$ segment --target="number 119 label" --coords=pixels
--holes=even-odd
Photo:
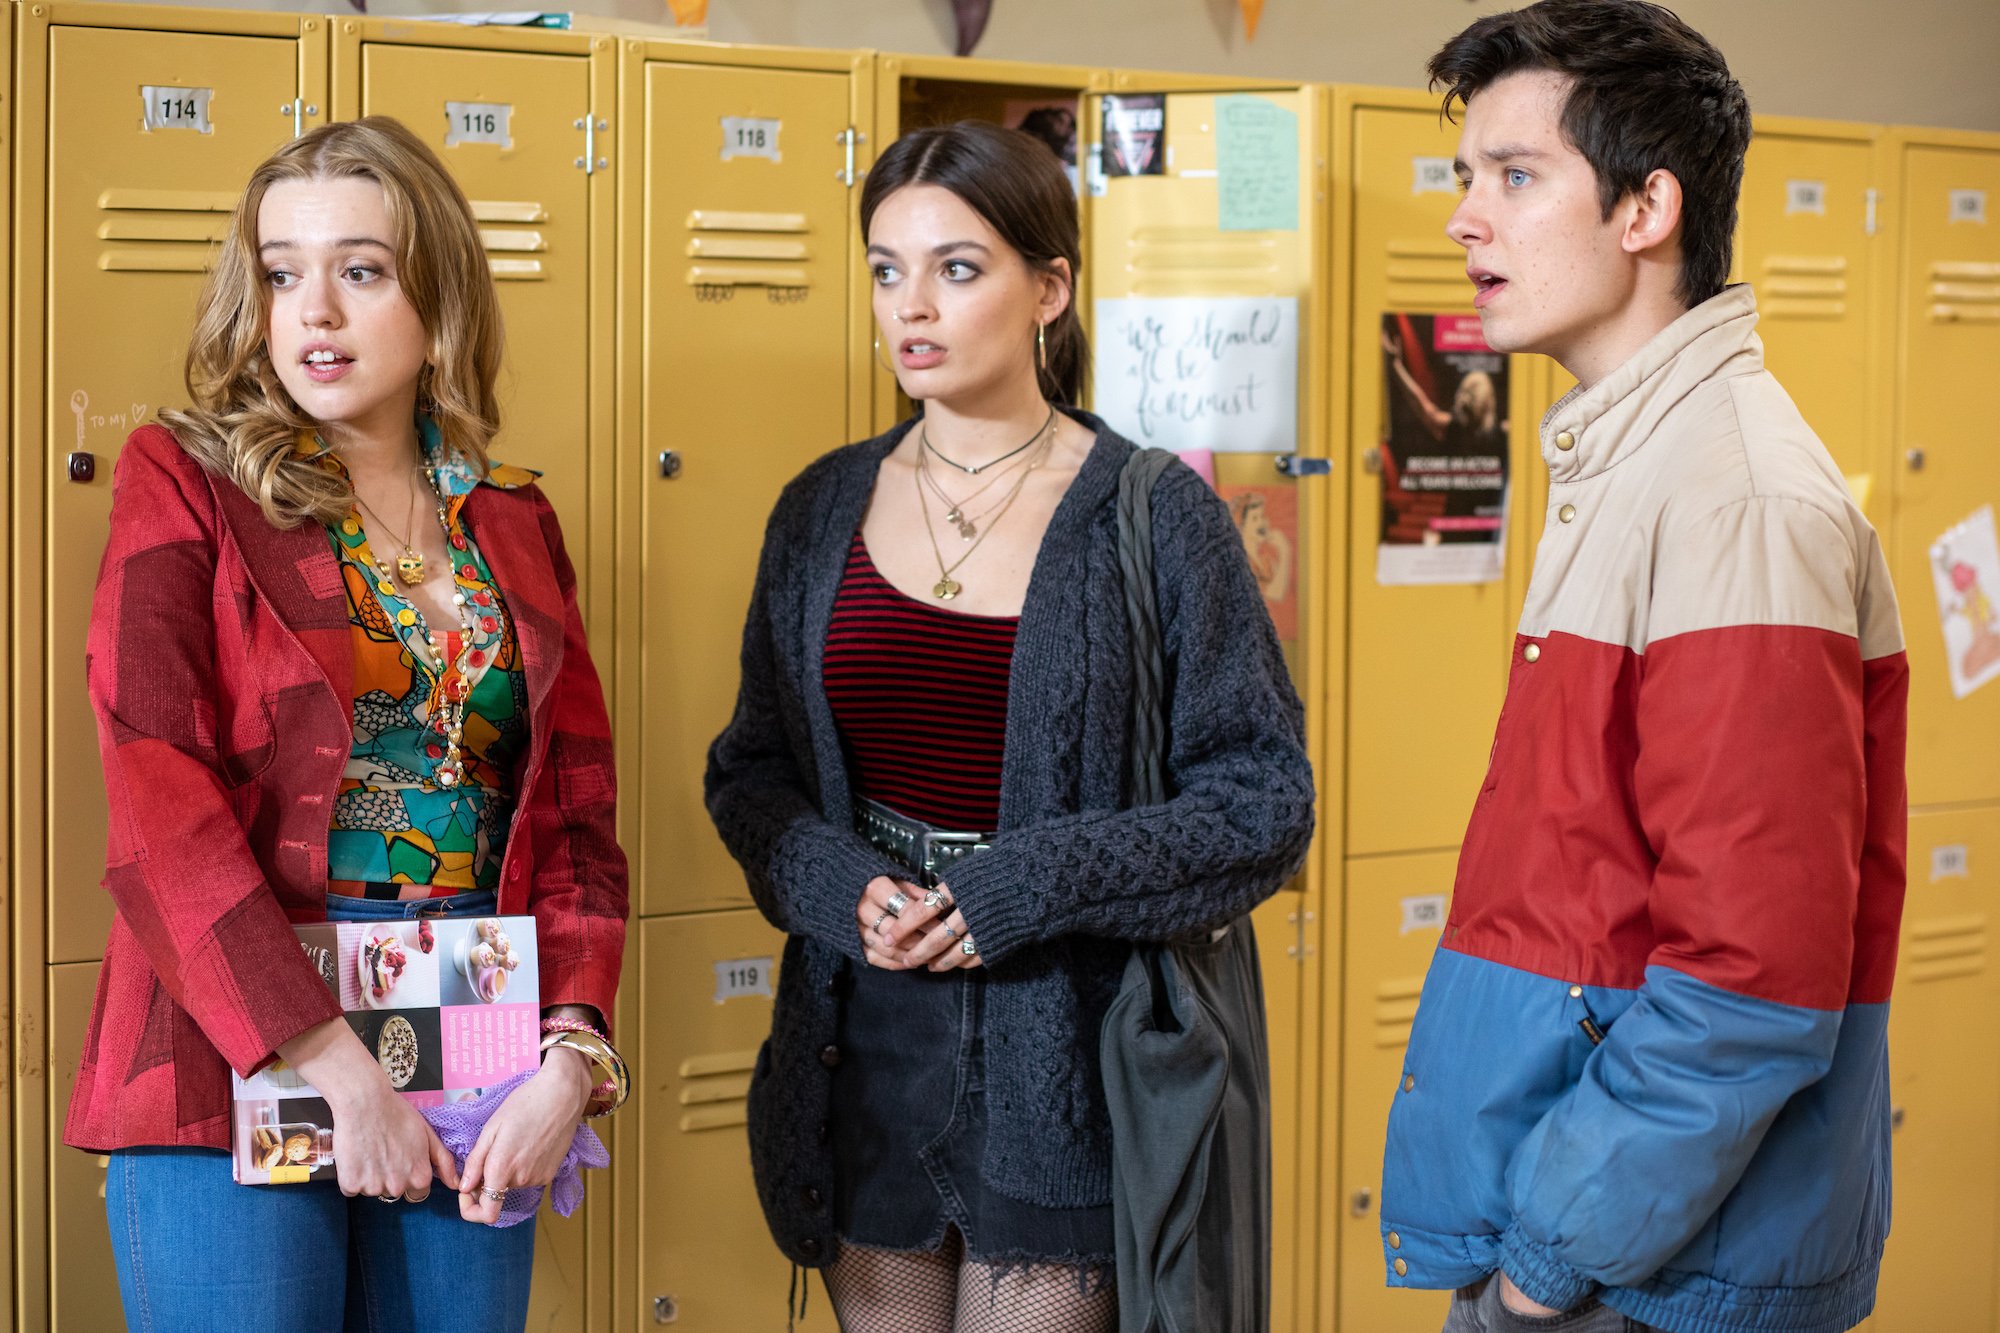
[[[721,117],[723,140],[720,159],[727,161],[737,158],[762,158],[774,162],[781,162],[779,139],[782,122],[774,118]]]
[[[504,104],[446,101],[445,106],[448,125],[445,145],[450,148],[463,144],[488,144],[511,150],[511,104]]]
[[[733,999],[757,996],[769,998],[772,994],[773,958],[766,957],[718,961],[713,964],[716,981],[714,1000],[717,1005]]]
[[[144,110],[144,128],[148,131],[172,129],[186,129],[205,134],[213,133],[209,110],[214,89],[156,86],[141,87]]]

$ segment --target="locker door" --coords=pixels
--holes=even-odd
[[[1458,196],[1447,167],[1456,151],[1457,131],[1428,106],[1361,106],[1353,112],[1351,252],[1344,258],[1352,304],[1338,317],[1348,321],[1351,398],[1346,454],[1350,478],[1348,797],[1348,852],[1356,854],[1457,846],[1480,782],[1505,684],[1504,669],[1514,627],[1507,582],[1429,586],[1383,586],[1376,575],[1384,485],[1379,450],[1386,406],[1381,319],[1388,312],[1470,313],[1465,251],[1443,233]],[[1523,491],[1545,486],[1532,412],[1533,358],[1509,358],[1512,503],[1508,524],[1518,529]]]
[[[101,770],[82,672],[92,582],[106,538],[113,462],[128,432],[162,407],[185,404],[181,362],[209,248],[222,234],[251,169],[294,133],[293,102],[299,86],[300,43],[277,38],[59,27],[50,32],[46,352],[47,602],[50,960],[71,961],[100,957],[112,909],[98,889],[105,839]],[[155,122],[165,101],[205,108],[206,132],[170,115],[171,126],[149,129],[141,88],[156,88]],[[72,481],[67,467],[74,451],[95,457],[95,480]]]
[[[735,664],[766,517],[782,486],[810,460],[846,442],[848,378],[847,293],[862,271],[850,251],[851,192],[842,179],[850,83],[846,75],[648,63],[645,68],[643,355],[639,447],[620,460],[621,484],[638,488],[644,576],[640,596],[640,915],[685,911],[743,903],[742,877],[706,818],[701,788],[707,746],[731,716],[738,681]],[[762,154],[741,154],[724,133],[760,128]]]
[[[1886,483],[1878,501],[1871,481],[1878,464],[1874,411],[1875,359],[1871,353],[1877,317],[1873,298],[1876,265],[1873,132],[1862,130],[1844,138],[1783,122],[1780,128],[1759,127],[1749,149],[1740,206],[1739,270],[1755,289],[1767,365],[1783,384],[1857,492],[1869,491],[1874,522],[1887,522]]]
[[[403,46],[372,41],[362,46],[362,113],[396,116],[437,151],[473,205],[498,289],[507,333],[507,355],[499,383],[504,427],[491,449],[497,460],[542,471],[541,486],[557,509],[572,558],[580,563],[586,547],[590,309],[589,297],[590,177],[576,164],[587,137],[575,122],[592,111],[588,56]]]
[[[100,965],[84,962],[48,967],[51,1038],[50,1218],[48,1222],[53,1289],[51,1296],[51,1326],[62,1332],[124,1328],[123,1314],[116,1280],[103,1196],[107,1158],[62,1146],[59,1129],[78,1072]]]
[[[1092,299],[1278,297],[1295,300],[1300,330],[1317,330],[1314,167],[1319,158],[1317,103],[1304,90],[1259,90],[1248,95],[1296,117],[1298,125],[1298,213],[1289,226],[1256,231],[1221,227],[1218,172],[1218,107],[1232,92],[1188,91],[1165,94],[1165,174],[1105,178],[1086,218],[1084,274]],[[1273,1329],[1297,1327],[1302,1293],[1312,1289],[1298,1270],[1309,1245],[1302,1233],[1318,1180],[1302,1177],[1301,1094],[1318,1080],[1317,1053],[1304,1043],[1305,940],[1318,934],[1300,929],[1319,904],[1303,874],[1257,912],[1256,927],[1263,957],[1273,1076]],[[1255,567],[1269,575],[1264,590],[1295,685],[1308,705],[1308,735],[1318,736],[1323,704],[1310,689],[1309,655],[1316,629],[1306,608],[1317,607],[1328,550],[1324,478],[1293,479],[1276,470],[1277,452],[1229,453],[1213,456],[1214,482],[1237,516]],[[1310,369],[1324,354],[1308,331],[1298,338],[1299,415],[1289,448],[1306,455],[1320,452]],[[1100,374],[1093,384],[1094,407],[1118,429],[1144,443],[1118,388]],[[1094,138],[1102,121],[1102,99],[1092,96],[1086,102],[1085,131]],[[1098,320],[1094,328],[1100,365],[1116,330]]]
[[[1386,1287],[1379,1203],[1386,1126],[1425,975],[1440,937],[1456,863],[1455,854],[1446,852],[1349,860],[1348,869],[1341,1093],[1339,1116],[1341,1188],[1337,1254],[1336,1328],[1374,1333],[1433,1333],[1444,1321],[1450,1293],[1418,1293]]]
[[[1955,700],[1945,657],[1945,638],[1931,572],[1931,549],[1942,534],[1986,505],[2000,506],[2000,460],[1989,413],[1979,401],[2000,363],[2000,143],[1990,148],[1911,145],[1904,154],[1901,388],[1897,406],[1897,509],[1892,562],[1912,665],[1908,746],[1911,805],[2000,800],[2000,686],[1990,685]],[[1984,588],[1989,604],[2000,599],[2000,589]]]
[[[1909,884],[1890,1022],[1890,1069],[1894,1123],[1894,1220],[1884,1260],[1876,1323],[1883,1331],[1990,1328],[1995,1297],[1996,1185],[2000,1180],[2000,1069],[1991,1056],[2000,1046],[2000,974],[1989,962],[1995,900],[2000,897],[2000,807],[1913,815],[1909,840]]]
[[[639,1310],[691,1333],[724,1333],[786,1326],[783,1308],[790,1266],[770,1240],[753,1185],[745,1136],[745,1099],[758,1048],[769,1032],[777,958],[784,939],[750,909],[638,922],[644,1085],[634,1093],[639,1120],[638,1240]],[[835,1325],[823,1290],[816,1290],[798,1333],[831,1333]]]

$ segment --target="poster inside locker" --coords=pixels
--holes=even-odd
[[[1377,579],[1384,585],[1482,583],[1502,578],[1508,489],[1509,388],[1507,358],[1486,345],[1477,316],[1385,313],[1381,333],[1386,398],[1380,454],[1381,502]]]
[[[1931,548],[1930,555],[1954,697],[1963,699],[1974,690],[2000,676],[2000,539],[1996,539],[1995,511],[1989,504],[1943,535]]]

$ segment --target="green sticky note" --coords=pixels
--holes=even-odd
[[[1220,229],[1226,231],[1259,230],[1297,231],[1299,224],[1299,134],[1297,113],[1257,95],[1228,95],[1216,99],[1217,161]]]

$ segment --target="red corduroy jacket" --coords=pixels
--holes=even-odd
[[[228,1146],[229,1068],[248,1075],[269,1062],[281,1044],[340,1013],[290,927],[325,918],[329,815],[352,742],[352,653],[347,602],[336,559],[319,524],[276,529],[235,485],[204,470],[162,426],[133,433],[115,469],[111,530],[94,600],[86,668],[106,777],[110,821],[105,880],[116,909],[63,1138],[92,1152],[139,1145]],[[602,691],[585,644],[572,571],[553,510],[538,488],[479,485],[461,511],[492,568],[517,632],[530,700],[531,742],[516,775],[517,802],[502,868],[499,911],[536,917],[542,1002],[593,1005],[609,1019],[620,969],[627,911],[626,862],[614,838],[614,754]]]

